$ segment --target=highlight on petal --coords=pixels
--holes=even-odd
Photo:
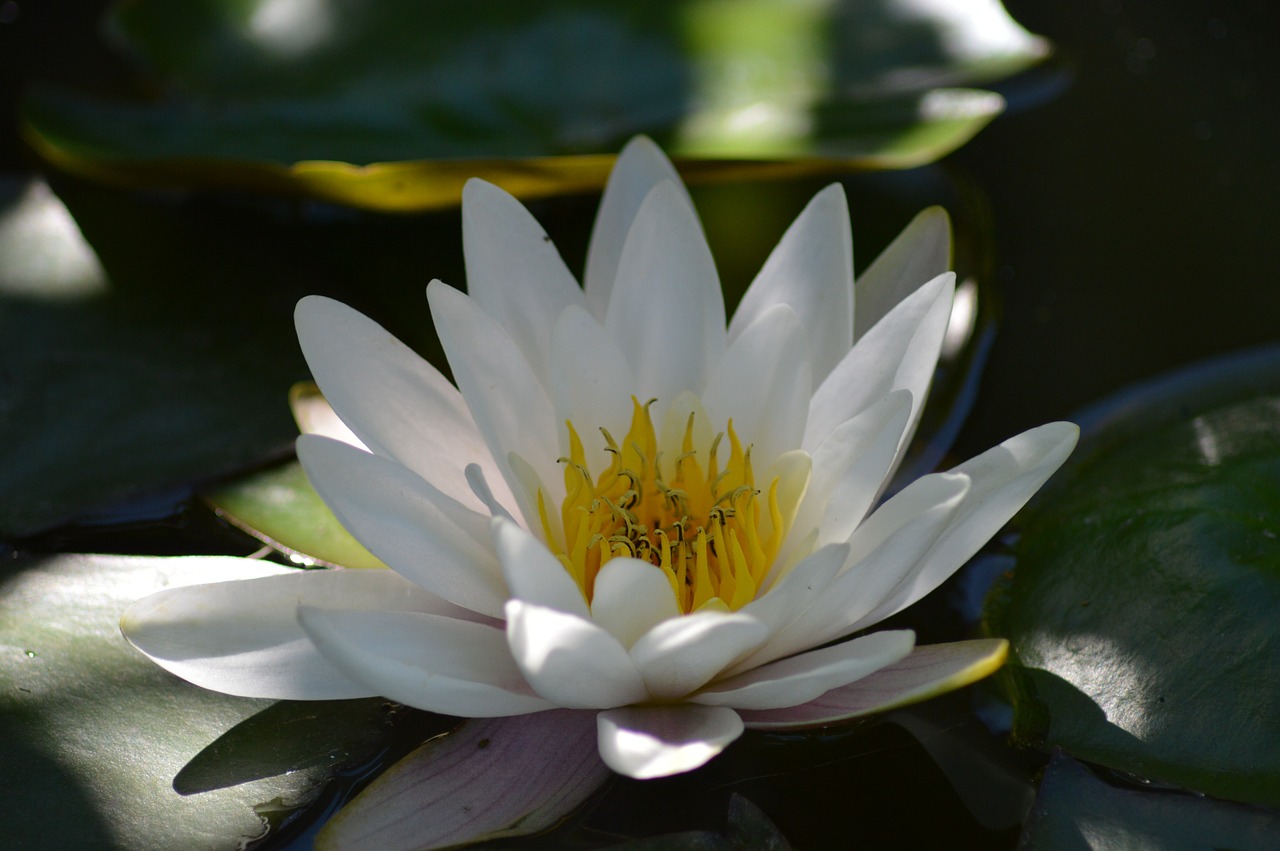
[[[367,451],[371,451],[339,417],[314,383],[300,382],[290,387],[289,404],[300,433],[321,435]]]
[[[724,351],[726,337],[723,298],[716,269],[698,220],[676,183],[664,182],[653,188],[637,213],[621,252],[615,286],[606,311],[604,325],[632,366],[636,383],[632,393],[639,399],[657,398],[660,409],[654,412],[658,420],[669,401],[683,390],[700,391],[709,370]]]
[[[388,570],[301,570],[239,559],[225,559],[242,576],[248,568],[259,577],[165,589],[132,604],[121,617],[121,631],[134,646],[166,670],[201,687],[239,696],[307,700],[373,696],[377,693],[332,665],[317,651],[299,625],[295,614],[298,604],[339,606],[372,611],[411,611],[463,616],[465,612]]]
[[[495,554],[489,546],[489,518],[461,505],[400,464],[329,439],[313,435],[302,435],[297,442],[298,456],[312,484],[346,529],[387,565],[428,590],[459,605],[498,618],[507,592]]]
[[[555,705],[568,708],[600,708],[620,706],[647,698],[643,682],[625,648],[608,631],[585,619],[519,600],[507,602],[507,642],[512,656],[534,690]]]
[[[491,524],[491,533],[508,586],[515,598],[587,619],[592,615],[580,589],[561,563],[541,541],[509,519],[495,517]]]
[[[749,614],[702,611],[669,619],[655,626],[635,643],[631,650],[631,656],[643,679],[650,695],[657,699],[672,699],[684,696],[712,680],[732,662],[760,645],[769,634],[769,628],[762,622]]]
[[[765,665],[716,683],[689,698],[699,704],[729,706],[739,709],[763,710],[795,705],[809,701],[828,691],[848,684],[899,661],[911,653],[916,638],[910,629],[871,633],[836,645],[805,653]]]
[[[917,703],[973,683],[993,673],[1005,662],[1009,643],[1004,639],[980,639],[916,647],[909,656],[846,686],[834,689],[809,702],[789,707],[766,710],[742,710],[741,715],[747,727],[754,729],[799,729],[824,726]]]
[[[951,269],[951,232],[949,216],[943,208],[935,206],[920,212],[858,278],[855,288],[854,340],[860,339],[898,304],[920,286]]]
[[[307,635],[327,660],[353,680],[366,686],[370,692],[424,710],[467,717],[492,717],[537,712],[554,707],[532,691],[508,652],[502,627],[433,614],[305,607],[299,607],[297,617]]]
[[[628,707],[600,712],[597,719],[599,751],[606,764],[616,772],[635,779],[649,779],[683,773],[700,767],[742,734],[744,727],[739,715],[728,707],[685,705]]]
[[[595,580],[590,616],[595,623],[608,631],[626,648],[630,649],[636,640],[657,624],[682,614],[670,579],[660,567],[639,559],[619,557],[611,560],[602,567]]]
[[[420,851],[540,832],[560,822],[609,779],[610,773],[598,754],[595,712],[551,710],[519,716],[467,721],[449,734],[431,739],[383,773],[327,823],[316,838],[316,851],[374,847],[380,851]]]
[[[361,442],[375,453],[400,462],[464,505],[478,507],[463,475],[466,463],[477,463],[495,472],[499,469],[459,391],[432,366],[372,320],[335,300],[311,295],[301,300],[294,312],[299,341],[311,371],[329,403]],[[495,495],[505,504],[513,504],[505,485]]]
[[[667,157],[653,141],[644,136],[635,136],[624,146],[606,183],[590,240],[584,279],[585,298],[588,309],[599,320],[603,322],[611,299],[623,246],[638,211],[652,189],[665,181],[676,187],[682,201],[692,213],[693,204],[676,171]],[[697,226],[701,234],[701,225],[698,221]]]
[[[584,305],[584,294],[543,229],[521,203],[500,188],[474,177],[464,186],[462,202],[463,240],[468,293],[478,306],[500,323],[520,350],[544,386],[549,390],[550,341],[547,332],[566,307]]]
[[[778,305],[788,305],[798,316],[800,325],[804,328],[815,381],[821,382],[853,345],[855,316],[852,237],[847,202],[843,188],[838,184],[831,184],[813,198],[785,233],[744,295],[729,324],[728,335],[731,343],[765,312]],[[924,284],[932,275],[917,282]]]

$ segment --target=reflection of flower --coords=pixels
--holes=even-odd
[[[353,534],[395,571],[313,571],[162,592],[133,606],[122,621],[126,636],[157,662],[195,683],[234,694],[310,699],[381,695],[421,708],[466,717],[513,716],[561,707],[595,711],[600,755],[617,772],[643,779],[687,771],[712,758],[747,727],[812,726],[918,699],[987,674],[1003,659],[1004,642],[968,642],[917,649],[908,630],[882,631],[823,647],[896,613],[939,585],[1017,510],[1071,451],[1077,429],[1061,422],[1028,431],[947,473],[924,476],[871,512],[915,426],[946,328],[954,277],[908,280],[938,255],[946,219],[926,213],[859,282],[862,337],[854,344],[854,292],[846,204],[838,186],[820,192],[783,238],[728,324],[714,267],[692,205],[669,164],[652,143],[640,138],[626,148],[607,188],[588,257],[585,287],[580,289],[537,224],[517,202],[487,183],[472,181],[463,200],[469,296],[433,281],[427,293],[458,389],[371,321],[332,300],[306,298],[296,312],[301,343],[322,390],[367,450],[312,434],[301,437],[297,451],[316,489]]]

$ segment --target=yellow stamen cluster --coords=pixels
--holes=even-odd
[[[754,481],[749,448],[743,449],[730,421],[727,426],[729,456],[721,470],[719,454],[725,434],[717,435],[705,452],[705,467],[694,445],[694,414],[689,416],[679,454],[673,459],[663,459],[648,408],[633,398],[632,424],[621,445],[604,429],[600,429],[611,459],[609,468],[596,479],[588,468],[582,442],[572,423],[567,423],[571,456],[564,458],[566,495],[561,508],[564,548],[551,546],[590,602],[597,573],[613,557],[632,557],[645,560],[665,571],[681,610],[687,613],[708,605],[738,609],[754,598],[786,532],[778,502],[778,480],[769,483],[764,500]],[[538,505],[547,542],[557,541],[544,494],[538,493]]]

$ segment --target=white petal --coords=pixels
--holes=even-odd
[[[904,388],[912,392],[913,408],[900,444],[900,450],[909,441],[924,404],[936,366],[947,325],[954,286],[954,274],[946,273],[924,285],[894,308],[886,317],[855,343],[854,347],[814,392],[803,446],[808,449],[814,449],[838,426],[895,389]]]
[[[723,300],[715,267],[699,223],[676,183],[664,182],[652,190],[636,215],[621,254],[615,287],[605,316],[605,326],[635,370],[635,393],[642,402],[655,397],[665,404],[683,390],[700,391],[708,371],[725,348],[725,322]]]
[[[722,422],[714,426],[699,396],[686,390],[665,404],[661,399],[651,409],[651,414],[656,414],[656,409],[663,408],[660,419],[654,420],[661,425],[658,435],[658,448],[664,455],[664,464],[670,464],[682,452],[683,440],[692,414],[693,421],[692,442],[695,450],[705,454],[713,441],[715,433],[725,429],[726,423]]]
[[[752,458],[758,469],[764,469],[784,452],[799,447],[804,433],[812,390],[806,338],[810,333],[789,305],[779,304],[764,311],[728,348],[710,373],[702,398],[713,423],[726,423],[732,418],[736,432],[744,442],[752,446]]]
[[[607,630],[626,648],[630,648],[638,638],[656,624],[680,614],[674,590],[666,572],[661,568],[643,560],[628,558],[613,558],[603,566],[595,579],[591,607],[591,618],[600,626]]]
[[[812,475],[797,515],[796,524],[778,555],[777,565],[784,564],[791,556],[795,547],[815,529],[820,533],[813,540],[816,545],[846,540],[872,505],[896,456],[901,435],[910,414],[911,402],[909,390],[901,389],[892,392],[835,429],[812,453]]]
[[[499,322],[522,352],[545,387],[549,389],[550,339],[548,332],[566,307],[584,305],[583,293],[544,230],[520,202],[493,184],[474,178],[466,182],[462,201],[464,249],[468,294],[488,314]]]
[[[719,682],[689,699],[700,704],[729,706],[744,709],[763,710],[805,703],[834,688],[846,685],[909,655],[916,637],[910,629],[872,633],[843,643],[802,654],[763,666]]]
[[[766,624],[771,634],[776,632],[798,617],[823,595],[841,568],[845,565],[849,547],[843,542],[822,547],[797,562],[795,566],[765,592],[739,610]]]
[[[456,604],[495,617],[501,617],[501,607],[508,595],[497,559],[489,544],[488,517],[460,505],[400,464],[329,439],[313,435],[301,435],[297,442],[298,457],[315,489],[347,530],[388,566],[428,590]]]
[[[932,547],[901,580],[883,602],[851,627],[857,629],[879,621],[905,608],[934,589],[974,555],[1030,498],[1068,457],[1077,442],[1080,429],[1072,423],[1058,422],[1044,425],[1016,436],[941,475],[968,477],[971,485]],[[910,486],[884,505],[877,515],[909,490]]]
[[[529,494],[521,492],[505,459],[514,451],[530,462],[544,482],[554,482],[559,475],[555,460],[558,456],[557,424],[549,397],[521,352],[502,327],[467,296],[435,280],[427,290],[438,334],[457,382],[479,430],[513,492],[528,526],[537,526],[537,514]]]
[[[669,181],[679,189],[684,203],[691,212],[694,207],[676,171],[660,148],[645,136],[637,136],[630,140],[621,152],[606,185],[590,239],[585,276],[585,295],[588,308],[597,319],[603,321],[610,301],[625,240],[640,206],[653,188],[664,181]]]
[[[583,618],[590,618],[590,613],[584,596],[561,562],[542,542],[510,520],[496,517],[492,522],[491,532],[508,587],[516,598]]]
[[[917,647],[907,657],[846,686],[832,690],[807,703],[785,708],[759,711],[743,710],[742,715],[748,727],[755,729],[797,729],[826,725],[904,706],[965,686],[994,672],[1006,660],[1008,644],[1004,639],[983,639]]]
[[[849,350],[854,340],[854,290],[851,228],[844,190],[839,184],[832,184],[817,194],[788,229],[743,297],[729,325],[730,344],[747,328],[774,305],[787,304],[796,312],[804,329],[811,358],[814,380],[820,382]]]
[[[766,625],[750,615],[704,611],[672,618],[656,625],[637,641],[631,649],[631,656],[642,676],[650,695],[659,700],[681,697],[709,682],[734,660],[756,648],[768,635],[769,631]]]
[[[601,712],[598,717],[598,742],[601,755],[607,765],[620,774],[637,779],[648,779],[668,776],[696,769],[718,754],[744,731],[738,713],[724,707],[686,705],[673,706],[629,707]]]
[[[368,318],[338,302],[316,295],[301,299],[294,314],[299,341],[313,375],[331,405],[359,439],[374,452],[400,462],[461,503],[479,508],[466,482],[463,468],[469,463],[479,463],[487,472],[499,470],[458,390],[431,365]],[[504,486],[494,493],[503,504],[513,504]]]
[[[858,278],[855,289],[855,339],[859,339],[906,297],[922,285],[951,269],[951,239],[950,222],[946,211],[940,207],[932,207],[920,212],[895,239]]]
[[[508,646],[525,677],[537,692],[558,706],[569,708],[598,708],[619,706],[645,699],[644,684],[624,648],[609,632],[585,619],[518,600],[511,600],[506,605]]]
[[[379,851],[422,851],[545,831],[564,819],[612,776],[599,757],[596,716],[592,711],[552,710],[510,717],[468,721],[446,735],[433,738],[388,769],[326,823],[316,839],[316,851],[375,847]]]
[[[338,416],[329,403],[314,385],[304,382],[293,386],[290,390],[289,399],[291,410],[300,432],[306,434],[317,434],[337,440],[367,451],[371,451]]]
[[[297,624],[297,605],[338,605],[371,610],[402,610],[459,614],[460,610],[387,570],[300,570],[280,567],[280,575],[167,589],[130,605],[121,618],[121,631],[134,646],[167,670],[202,687],[239,696],[284,699],[331,699],[370,696],[376,693],[341,672],[324,659]]]
[[[501,627],[432,614],[305,607],[298,608],[298,620],[314,644],[332,664],[376,694],[424,710],[467,717],[487,717],[522,714],[551,708],[551,704],[534,694],[510,656]]]
[[[605,331],[602,325],[581,308],[570,307],[555,322],[551,345],[551,388],[557,423],[572,421],[583,443],[589,468],[597,475],[608,466],[608,455],[598,429],[607,427],[613,435],[624,435],[629,427],[632,411],[632,393],[636,385],[629,365],[616,344]],[[560,453],[565,456],[569,455],[568,430],[561,429]]]

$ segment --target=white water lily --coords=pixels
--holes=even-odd
[[[422,709],[466,717],[515,716],[559,708],[594,714],[600,756],[613,770],[638,779],[681,773],[705,763],[748,728],[815,726],[882,710],[968,683],[1000,665],[1006,648],[999,639],[917,647],[909,629],[857,634],[919,600],[955,571],[1035,492],[1075,446],[1076,427],[1060,422],[1028,431],[948,472],[924,476],[875,507],[913,432],[943,343],[953,292],[944,213],[923,213],[854,286],[848,208],[838,185],[820,192],[786,233],[728,323],[713,261],[689,197],[666,158],[645,138],[625,148],[606,188],[580,287],[531,215],[509,195],[481,180],[468,183],[462,206],[469,295],[433,281],[427,296],[457,387],[368,318],[328,298],[306,298],[297,309],[298,336],[318,384],[360,445],[310,434],[298,439],[298,454],[314,486],[348,530],[393,570],[311,571],[166,591],[136,603],[121,620],[126,637],[159,664],[200,686],[245,696],[314,700],[379,695]]]

